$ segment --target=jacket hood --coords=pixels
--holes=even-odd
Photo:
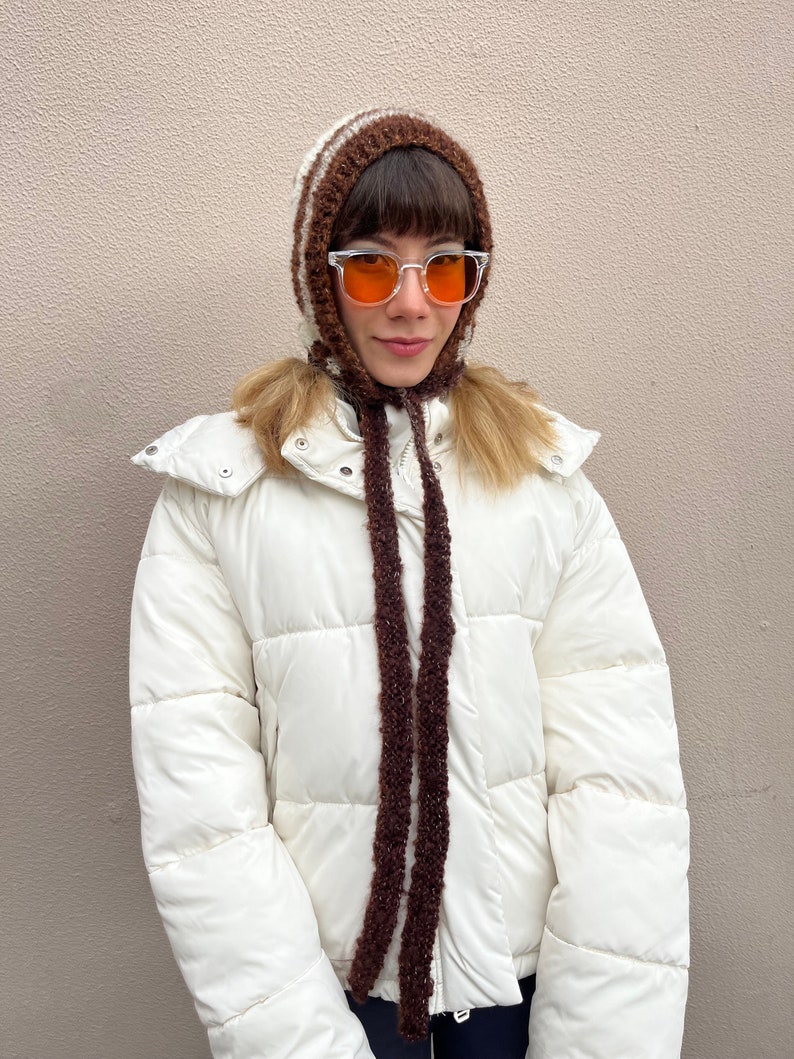
[[[229,497],[239,496],[265,472],[261,452],[250,429],[237,423],[234,413],[226,412],[213,415],[199,415],[173,428],[154,440],[132,458],[134,464],[160,474],[166,474],[212,494]],[[546,472],[566,480],[577,471],[589,456],[601,436],[598,431],[580,427],[558,413],[551,412],[558,444],[541,455],[540,462]],[[357,431],[355,413],[349,404],[339,400],[335,417],[330,420],[320,420],[299,432],[311,437],[312,451],[322,452],[335,463],[350,451],[350,445],[360,445],[362,440]],[[427,403],[428,436],[443,432],[450,418],[444,401],[436,400]],[[408,438],[408,423],[404,411],[390,408],[388,413],[393,435]],[[291,463],[301,470],[307,470],[294,456],[295,437],[287,438],[282,450]]]

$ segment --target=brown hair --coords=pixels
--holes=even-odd
[[[337,249],[348,241],[386,233],[397,235],[416,234],[462,240],[468,249],[478,249],[474,240],[476,225],[471,199],[462,179],[448,163],[428,149],[417,147],[401,147],[391,149],[367,167],[357,181],[340,209],[331,237],[331,249]]]

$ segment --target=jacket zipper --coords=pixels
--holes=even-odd
[[[411,436],[405,447],[398,463],[398,473],[409,485],[413,485],[407,472],[407,468],[411,458],[415,450],[415,441]]]

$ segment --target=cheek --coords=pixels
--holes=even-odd
[[[341,292],[338,275],[334,277],[333,290],[338,316],[352,344],[354,344],[356,331],[360,328],[368,310],[351,303]]]
[[[444,327],[446,331],[446,337],[448,338],[455,326],[461,314],[461,307],[440,310],[444,315]]]

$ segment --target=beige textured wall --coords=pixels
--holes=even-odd
[[[789,0],[611,0],[607,2],[376,0],[351,10],[348,0],[295,3],[7,0],[0,13],[0,333],[2,452],[2,851],[0,1053],[5,1059],[194,1059],[209,1053],[167,948],[142,867],[128,748],[125,659],[129,587],[158,481],[130,468],[125,459],[161,430],[195,413],[223,408],[234,380],[258,360],[298,349],[287,271],[290,180],[305,148],[334,118],[366,104],[395,102],[424,108],[470,144],[490,190],[499,254],[476,340],[478,355],[534,382],[550,404],[606,435],[589,466],[628,540],[672,662],[693,822],[693,980],[685,1059],[783,1059],[791,1054],[791,626],[790,445],[793,233],[792,158],[792,11]]]

